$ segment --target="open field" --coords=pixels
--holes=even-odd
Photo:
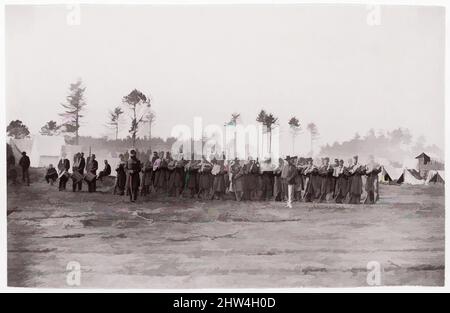
[[[278,202],[197,201],[188,199],[158,198],[145,200],[141,199],[135,204],[129,204],[126,197],[113,196],[105,186],[97,194],[62,192],[42,182],[35,182],[30,186],[8,186],[8,286],[47,287],[68,287],[66,280],[68,262],[77,260],[81,265],[81,288],[172,288],[261,287],[366,286],[367,262],[376,261],[382,265],[381,284],[386,285],[425,285],[440,286],[444,284],[444,186],[381,186],[381,199],[378,205],[364,206],[295,203],[291,210]]]

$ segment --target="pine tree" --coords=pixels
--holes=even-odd
[[[299,120],[294,116],[289,120],[288,124],[290,128],[292,136],[292,154],[295,155],[295,141],[296,137],[299,133],[301,130],[301,128]]]
[[[63,103],[61,104],[65,110],[64,112],[59,115],[63,117],[63,125],[65,128],[65,132],[75,134],[75,144],[78,145],[79,138],[79,134],[80,122],[83,116],[81,113],[86,105],[84,98],[85,87],[82,87],[82,81],[78,80],[77,82],[71,84],[69,88],[69,94],[66,98],[67,103]]]
[[[121,116],[124,112],[120,107],[116,107],[113,111],[109,111],[108,124],[108,126],[114,129],[115,131],[115,138],[117,141],[118,137],[119,127],[120,122],[120,118]]]
[[[131,126],[129,132],[131,135],[133,146],[135,146],[137,133],[142,122],[145,122],[149,112],[150,108],[150,99],[144,94],[136,89],[135,89],[127,95],[123,97],[123,104],[126,105],[131,112]]]

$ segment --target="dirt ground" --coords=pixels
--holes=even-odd
[[[288,209],[280,202],[266,202],[202,201],[161,197],[152,197],[130,204],[125,197],[111,195],[109,187],[103,187],[95,194],[57,191],[57,186],[49,186],[34,175],[32,186],[8,186],[8,286],[74,288],[67,285],[67,264],[73,260],[81,265],[81,288],[176,288],[325,287],[367,286],[368,262],[375,261],[381,265],[381,285],[419,285],[440,286],[444,285],[444,186],[381,186],[381,199],[378,204],[370,206],[295,203],[293,209]]]

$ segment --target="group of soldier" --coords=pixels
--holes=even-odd
[[[320,164],[316,164],[312,158],[292,157],[279,158],[278,164],[274,164],[270,158],[266,158],[261,162],[250,157],[246,160],[226,160],[225,157],[211,156],[209,160],[204,156],[199,160],[186,160],[181,156],[174,158],[170,152],[154,152],[146,157],[146,161],[140,161],[134,149],[126,153],[119,155],[120,161],[115,170],[116,174],[114,195],[128,195],[131,202],[135,202],[139,195],[163,194],[173,197],[187,197],[203,199],[223,199],[230,196],[237,201],[263,200],[285,201],[287,206],[291,208],[294,201],[313,202],[328,202],[358,204],[362,203],[374,204],[379,199],[378,176],[382,168],[372,161],[368,164],[364,165],[359,162],[359,157],[355,156],[345,165],[343,160],[335,159],[333,164],[327,156],[320,160]],[[87,183],[89,192],[96,192],[96,182],[111,174],[111,167],[106,159],[104,163],[104,169],[97,174],[98,164],[94,153],[85,159],[83,152],[74,155],[73,166],[63,153],[55,169],[50,163],[45,176],[46,181],[52,185],[59,179],[59,191],[65,191],[68,180],[72,179],[72,192],[82,191],[83,180]],[[24,151],[19,164],[22,168],[23,182],[29,185],[29,172],[30,160]],[[364,190],[366,195],[365,199],[361,199]]]
[[[315,165],[312,158],[287,157],[278,159],[278,165],[273,164],[271,158],[266,158],[261,162],[250,157],[245,161],[237,159],[228,161],[223,157],[212,157],[208,161],[205,156],[200,160],[185,160],[180,156],[174,159],[170,152],[155,152],[143,162],[138,159],[136,151],[131,149],[128,160],[123,155],[119,156],[121,160],[116,169],[116,183],[114,189],[114,194],[122,195],[126,194],[130,197],[130,201],[135,202],[139,194],[144,197],[153,194],[164,194],[174,197],[190,196],[191,198],[210,199],[223,199],[230,194],[236,201],[255,200],[263,200],[286,201],[287,207],[292,207],[293,201],[316,202],[327,202],[360,204],[364,188],[367,195],[363,203],[372,204],[378,200],[378,178],[381,168],[373,162],[367,165],[359,164],[358,156],[354,156],[345,166],[343,160],[335,159],[332,165],[328,157],[322,158],[320,164]],[[363,187],[363,176],[365,183]]]
[[[86,160],[83,152],[75,153],[72,166],[72,173],[70,173],[71,164],[69,159],[66,158],[66,154],[63,153],[55,169],[51,163],[49,166],[44,179],[49,183],[53,185],[56,180],[59,180],[59,191],[65,191],[68,180],[72,179],[72,192],[82,191],[83,181],[87,182],[88,192],[95,192],[97,187],[96,184],[97,180],[102,180],[102,178],[111,174],[111,167],[106,159],[104,169],[97,174],[98,168],[98,163],[95,154],[90,155]]]

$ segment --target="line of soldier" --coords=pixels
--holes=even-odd
[[[223,199],[228,194],[232,194],[236,201],[253,200],[265,200],[286,201],[287,207],[292,207],[292,201],[317,202],[328,202],[360,204],[363,191],[363,176],[366,176],[365,190],[367,194],[364,204],[374,204],[378,199],[378,174],[382,168],[372,162],[367,165],[360,164],[356,155],[345,167],[343,160],[336,159],[332,165],[329,158],[322,158],[322,164],[316,166],[312,158],[301,158],[288,156],[284,159],[280,158],[277,166],[273,165],[270,158],[266,158],[261,162],[250,157],[246,161],[238,160],[226,161],[225,157],[219,158],[213,157],[210,162],[204,157],[200,160],[185,160],[181,157],[175,158],[168,152],[156,152],[143,163],[137,158],[135,149],[129,152],[130,157],[126,160],[124,155],[120,155],[121,161],[116,169],[116,183],[114,189],[114,194],[122,195],[126,194],[130,197],[130,201],[135,202],[139,194],[145,196],[155,193],[164,193],[169,196],[180,197],[187,193],[191,198],[210,199]]]
[[[71,164],[69,159],[67,159],[65,153],[62,154],[60,160],[58,161],[57,168],[54,168],[52,164],[49,165],[44,179],[49,183],[53,185],[56,180],[59,180],[59,191],[65,191],[67,183],[72,177],[72,191],[74,192],[82,190],[83,180],[88,184],[88,192],[96,192],[96,184],[97,180],[102,180],[102,178],[111,174],[111,166],[109,165],[107,160],[104,161],[105,165],[104,169],[97,174],[98,164],[95,154],[93,154],[86,159],[83,152],[75,153],[72,166],[72,173],[70,173]]]

